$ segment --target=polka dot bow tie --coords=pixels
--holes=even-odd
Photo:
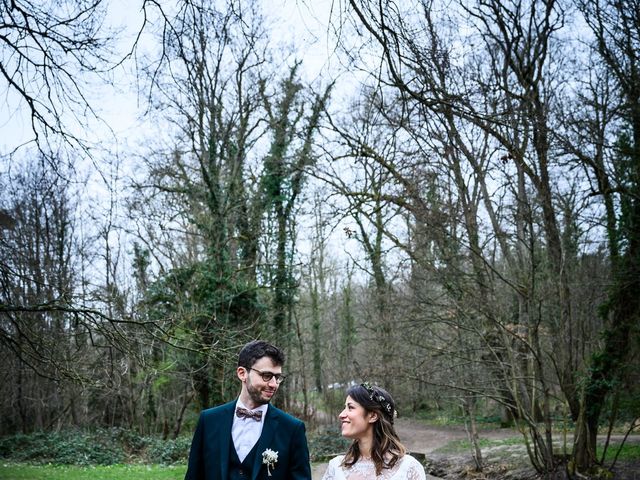
[[[241,407],[236,408],[236,416],[240,418],[250,418],[256,421],[261,421],[262,415],[262,411],[251,411]]]

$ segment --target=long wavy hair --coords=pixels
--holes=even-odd
[[[363,407],[367,413],[377,413],[377,419],[373,424],[373,437],[371,451],[371,458],[375,467],[376,475],[380,475],[383,469],[392,469],[400,459],[406,454],[406,449],[400,441],[394,427],[395,403],[389,393],[382,388],[365,383],[360,385],[353,386],[348,389],[347,395]],[[361,458],[362,454],[357,440],[354,440],[345,455],[341,465],[351,467]]]

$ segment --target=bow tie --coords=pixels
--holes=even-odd
[[[251,411],[241,407],[236,408],[236,416],[240,418],[250,418],[256,421],[261,421],[263,411]]]

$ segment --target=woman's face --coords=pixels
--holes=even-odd
[[[341,432],[344,437],[352,439],[360,439],[372,435],[373,429],[373,424],[378,416],[374,413],[368,412],[357,402],[348,395],[345,402],[345,407],[339,415],[341,423]]]

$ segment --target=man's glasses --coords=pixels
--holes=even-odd
[[[274,377],[277,384],[281,384],[285,380],[285,376],[279,373],[275,373],[266,371],[262,371],[249,367],[244,367],[248,370],[252,370],[258,373],[264,382],[266,383],[270,382]]]

